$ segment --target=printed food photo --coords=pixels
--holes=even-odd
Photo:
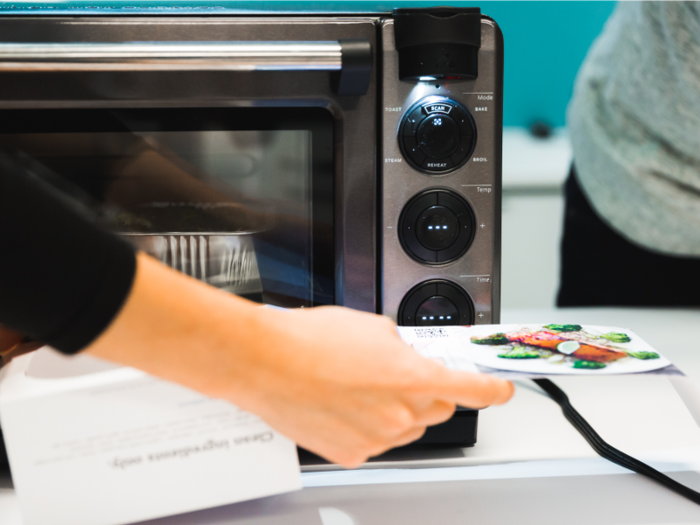
[[[438,328],[410,327],[399,327],[400,335],[421,354],[432,359],[439,359],[450,367],[483,372],[510,378],[543,376],[548,375],[605,375],[639,373],[682,374],[672,363],[631,330],[617,327],[592,326],[575,324],[531,324],[521,325],[448,326]]]
[[[625,373],[646,372],[666,367],[670,364],[636,335],[627,330],[613,328],[585,327],[575,324],[547,324],[549,325],[524,326],[519,329],[474,335],[470,337],[470,354],[476,364],[493,368],[548,374],[567,373]]]

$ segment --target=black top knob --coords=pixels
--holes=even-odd
[[[466,8],[437,7],[425,8],[394,9],[394,20],[395,43],[399,56],[399,79],[406,80],[436,79],[441,78],[476,79],[478,74],[478,53],[481,43],[481,14],[479,8]]]

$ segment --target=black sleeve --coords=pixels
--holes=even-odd
[[[74,211],[44,182],[6,161],[0,163],[0,324],[33,339],[44,342],[67,354],[76,353],[96,338],[110,323],[119,311],[130,291],[136,268],[135,249],[118,237],[98,227]]]

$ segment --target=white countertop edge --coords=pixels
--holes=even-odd
[[[623,474],[629,474],[630,471],[600,457],[590,458],[545,460],[485,465],[427,468],[364,469],[347,471],[306,472],[302,473],[303,488],[355,485],[401,483],[506,479]],[[691,449],[659,451],[641,455],[637,458],[662,472],[700,471],[700,447]]]

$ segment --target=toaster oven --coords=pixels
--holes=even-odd
[[[442,7],[360,15],[252,16],[19,16],[0,20],[0,150],[58,189],[81,213],[130,240],[139,248],[179,270],[218,287],[263,303],[293,308],[335,304],[386,315],[403,325],[419,325],[433,332],[443,325],[498,323],[500,307],[500,241],[503,44],[498,24],[475,8]]]

